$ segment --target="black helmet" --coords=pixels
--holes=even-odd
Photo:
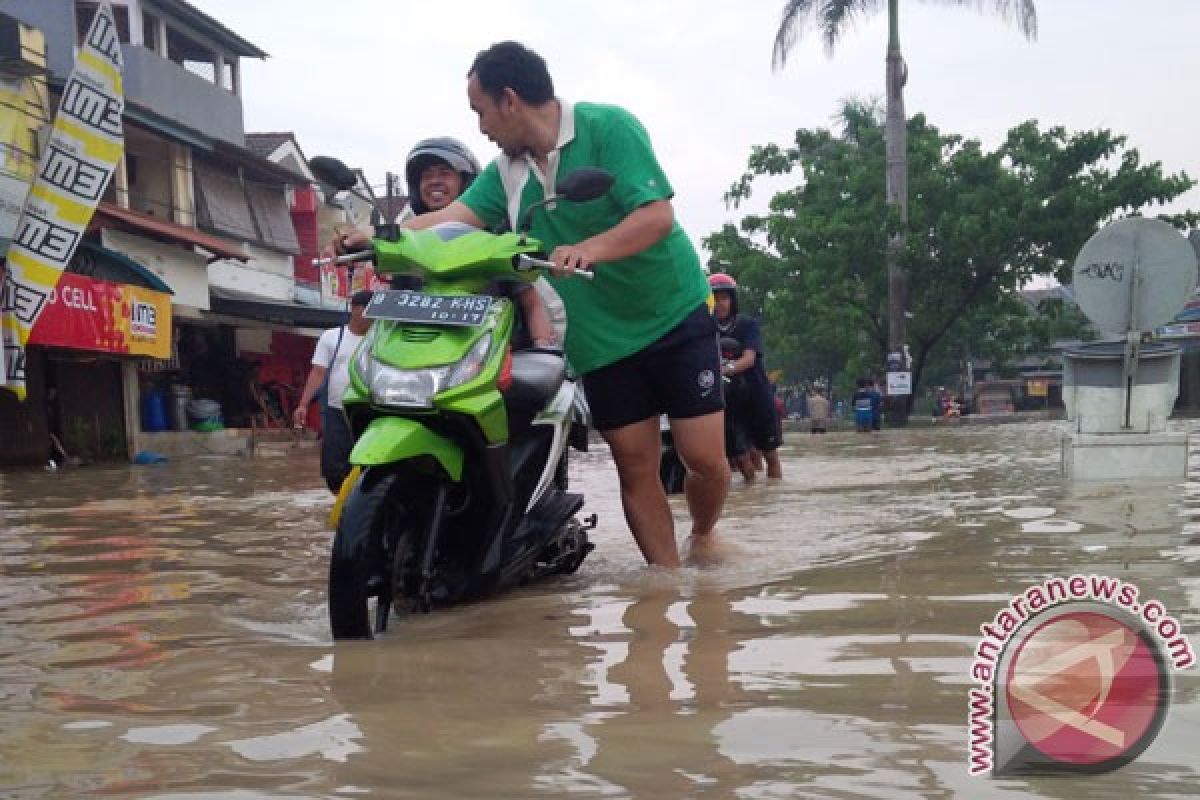
[[[465,190],[479,173],[480,169],[478,162],[469,149],[460,141],[451,137],[435,137],[419,141],[407,156],[405,170],[410,205],[416,214],[422,214],[430,211],[421,200],[419,191],[420,177],[422,170],[431,163],[446,163],[462,176],[462,189]]]

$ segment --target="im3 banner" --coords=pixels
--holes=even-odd
[[[35,322],[48,303],[87,226],[123,152],[122,114],[124,106],[122,79],[122,59],[116,24],[109,3],[101,2],[78,54],[74,68],[65,86],[53,127],[16,227],[12,243],[5,256],[7,263],[0,290],[0,327],[3,337],[2,383],[22,400],[25,396],[25,348]]]

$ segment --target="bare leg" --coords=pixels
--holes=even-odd
[[[666,495],[659,478],[660,440],[658,417],[653,417],[602,433],[610,448],[617,467],[623,507],[627,523],[647,563],[667,567],[677,567],[681,564],[675,539],[673,519]],[[685,492],[691,481],[690,467],[685,484]]]
[[[782,479],[782,466],[777,448],[763,452],[767,467],[767,477],[770,479]]]
[[[723,412],[717,412],[699,417],[671,420],[672,435],[679,455],[688,472],[685,482],[685,495],[692,519],[691,555],[698,561],[708,561],[717,556],[716,527],[730,484],[730,469],[724,453],[724,427]]]
[[[732,460],[731,468],[737,468],[747,484],[754,481],[755,477],[755,470],[751,456],[746,452]]]

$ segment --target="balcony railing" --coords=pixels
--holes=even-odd
[[[239,97],[143,47],[124,43],[122,49],[125,63],[124,82],[127,99],[161,116],[212,137],[244,146],[244,126],[241,102]]]

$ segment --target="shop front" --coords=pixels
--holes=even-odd
[[[9,392],[0,394],[0,463],[16,464],[129,458],[134,452],[136,432],[143,426],[138,368],[143,364],[168,362],[172,357],[172,319],[170,290],[159,282],[157,288],[117,282],[72,271],[64,272],[32,330],[27,355],[28,398],[21,404]],[[121,264],[118,256],[96,247],[83,252],[72,269],[102,262],[109,272],[114,264],[136,270],[136,265]]]

